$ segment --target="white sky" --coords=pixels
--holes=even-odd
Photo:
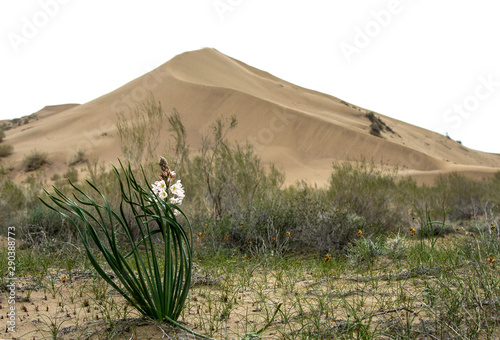
[[[500,1],[494,0],[203,0],[180,1],[165,0],[1,0],[0,5],[0,94],[0,119],[13,118],[33,113],[46,105],[69,103],[84,103],[111,91],[162,64],[179,53],[210,46],[228,55],[297,85],[333,95],[354,104],[403,121],[451,136],[466,146],[483,151],[500,153]]]

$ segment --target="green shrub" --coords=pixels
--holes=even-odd
[[[40,169],[43,165],[48,164],[47,155],[47,153],[34,150],[28,155],[24,157],[22,164],[25,172],[29,172],[34,171]]]
[[[12,180],[8,179],[1,184],[0,190],[0,199],[6,202],[9,208],[14,211],[19,210],[22,208],[25,202],[25,196],[21,188],[15,184]]]
[[[71,241],[71,239],[76,237],[75,229],[64,219],[56,212],[47,209],[40,204],[38,204],[27,212],[26,223],[23,223],[21,229],[24,241],[32,247],[37,247],[46,245],[49,243],[53,243],[59,240]]]
[[[347,252],[350,257],[354,260],[358,262],[364,262],[370,266],[374,264],[376,258],[386,252],[385,241],[382,237],[370,237],[368,238],[361,236],[353,245],[347,248]]]
[[[373,165],[362,162],[356,165],[346,162],[343,163],[334,165],[334,170],[330,178],[330,182],[328,192],[328,198],[336,207],[341,208],[364,218],[368,227],[370,228],[370,233],[374,233],[378,232],[382,229],[386,231],[395,230],[399,227],[403,226],[409,221],[408,216],[408,210],[412,202],[408,202],[401,189],[403,187],[396,182],[396,174],[384,172]],[[411,183],[403,181],[404,185],[412,188]]]
[[[0,146],[0,157],[6,157],[10,156],[13,152],[14,147],[11,145],[7,144],[3,144],[1,145]]]
[[[78,180],[78,170],[73,167],[72,167],[67,170],[67,172],[63,175],[65,176],[63,177],[72,182],[77,182]]]
[[[21,215],[22,209],[25,205],[26,199],[22,189],[18,186],[10,179],[6,179],[0,186],[0,225],[7,226],[5,225],[10,225],[16,222],[16,218]]]
[[[433,190],[433,210],[441,211],[443,206],[447,217],[451,220],[469,220],[477,218],[485,212],[485,209],[496,209],[500,208],[495,204],[491,204],[495,201],[493,198],[498,195],[500,188],[500,183],[496,182],[495,178],[488,180],[475,180],[456,173],[453,173],[447,176],[442,176],[437,180]]]

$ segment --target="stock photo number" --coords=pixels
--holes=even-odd
[[[16,322],[16,305],[15,307],[16,299],[16,266],[15,262],[16,258],[16,242],[15,238],[16,234],[16,230],[14,226],[10,226],[7,233],[8,249],[7,255],[8,265],[6,281],[8,303],[9,307],[8,306],[9,310],[7,314],[7,321],[6,330],[9,332],[15,332]]]

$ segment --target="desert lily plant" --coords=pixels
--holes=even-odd
[[[178,208],[184,197],[184,190],[180,181],[173,183],[176,173],[170,170],[166,160],[162,157],[160,161],[161,172],[159,180],[150,187],[142,188],[135,176],[129,164],[127,168],[120,162],[120,170],[112,166],[121,190],[121,202],[116,211],[112,209],[110,203],[97,187],[88,181],[92,195],[70,183],[75,191],[71,199],[54,187],[54,195],[45,190],[49,198],[48,202],[42,201],[45,205],[59,213],[75,227],[84,245],[88,258],[99,275],[143,315],[152,319],[170,322],[178,325],[177,320],[185,303],[191,283],[192,257],[192,232],[187,216]],[[100,262],[101,255],[113,273],[107,272]],[[181,216],[186,219],[187,228],[183,228],[177,219]],[[145,173],[141,166],[143,179],[148,183]]]

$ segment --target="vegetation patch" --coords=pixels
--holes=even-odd
[[[201,247],[194,247],[193,282],[186,303],[179,316],[181,324],[211,339],[483,339],[498,339],[500,335],[498,319],[500,277],[496,261],[499,257],[498,232],[490,233],[491,227],[478,222],[474,238],[463,233],[438,239],[435,247],[407,231],[384,239],[358,236],[346,253],[321,256],[316,254],[279,256],[268,254],[257,255],[229,253],[209,254]],[[156,339],[164,337],[174,339],[201,339],[166,322],[140,318],[140,314],[105,281],[96,275],[82,248],[76,248],[65,242],[60,247],[44,252],[30,248],[18,250],[18,283],[23,289],[17,291],[18,320],[16,337],[64,339],[86,338],[113,339]],[[8,248],[0,246],[0,258],[6,259]],[[11,334],[1,329],[0,336],[8,338]],[[259,337],[249,337],[267,326]],[[2,261],[0,269],[7,270],[7,261]],[[273,317],[274,312],[281,303],[280,311]],[[34,317],[40,322],[32,323]]]
[[[10,156],[13,152],[14,148],[12,145],[6,144],[1,144],[0,147],[0,158],[6,157]]]
[[[76,165],[86,163],[88,159],[87,158],[84,150],[78,150],[76,154],[74,155],[73,159],[69,164],[70,167],[72,167]]]
[[[40,152],[36,150],[35,150],[30,153],[30,154],[25,156],[22,163],[23,168],[25,172],[29,172],[34,171],[39,169],[46,164],[48,164],[48,157],[46,152]]]
[[[370,112],[366,114],[365,113],[365,117],[369,119],[371,123],[370,126],[370,134],[371,134],[377,137],[382,137],[381,133],[387,131],[394,134],[394,131],[380,118],[376,116],[374,112]]]

